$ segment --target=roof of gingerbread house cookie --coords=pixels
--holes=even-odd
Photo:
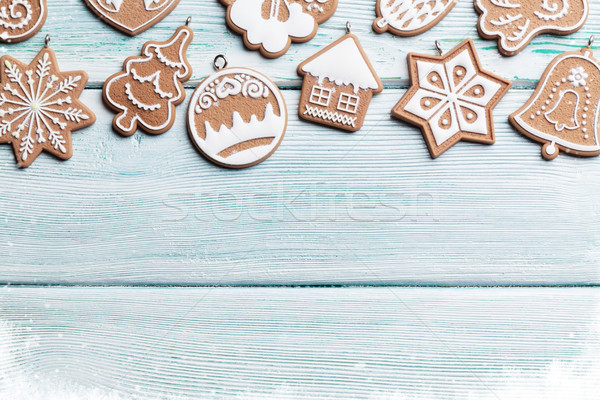
[[[352,36],[346,36],[328,46],[300,65],[300,71],[311,75],[320,79],[326,78],[338,85],[353,85],[355,93],[360,89],[381,91],[383,87],[377,75],[372,66],[366,57],[359,42]]]

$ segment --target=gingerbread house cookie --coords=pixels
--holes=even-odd
[[[357,37],[349,33],[303,62],[298,67],[298,74],[304,77],[299,108],[299,116],[306,120],[349,131],[358,131],[362,126],[373,94],[383,91],[383,85],[365,53]]]

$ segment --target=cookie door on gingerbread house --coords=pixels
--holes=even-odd
[[[373,93],[377,93],[383,90],[382,84],[365,55],[363,50],[355,36],[350,34],[343,37],[302,63],[298,68],[299,72],[304,78],[303,86],[299,108],[299,114],[301,118],[314,122],[349,131],[356,131],[360,129],[364,121]]]

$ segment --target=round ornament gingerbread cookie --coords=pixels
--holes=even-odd
[[[7,43],[13,43],[25,41],[35,35],[41,29],[45,22],[47,17],[47,7],[46,0],[3,0],[0,9],[0,42]]]
[[[191,140],[197,148],[207,159],[221,166],[232,168],[244,168],[258,164],[270,157],[276,150],[284,137],[288,119],[287,108],[281,92],[271,80],[259,72],[243,67],[226,68],[226,63],[215,73],[203,80],[196,89],[191,99],[188,111],[188,129]]]

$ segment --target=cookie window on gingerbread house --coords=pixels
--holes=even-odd
[[[313,86],[310,98],[310,102],[314,104],[323,106],[328,107],[330,99],[332,90],[325,88],[321,86]]]
[[[340,96],[337,108],[338,110],[349,113],[356,114],[359,102],[359,97],[345,93],[342,93]]]

